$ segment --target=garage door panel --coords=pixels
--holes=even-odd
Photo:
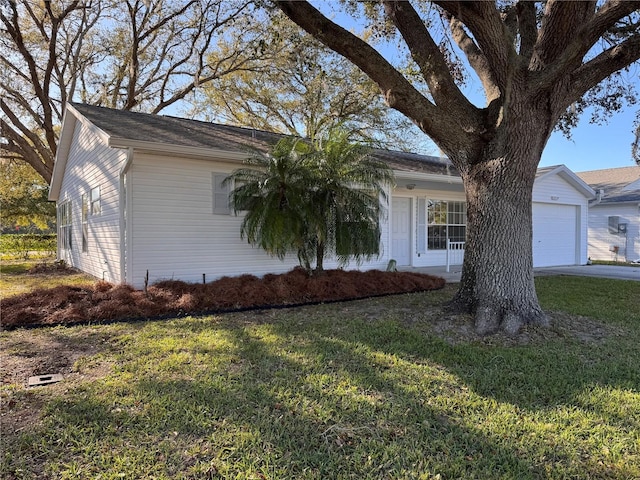
[[[564,205],[533,203],[533,262],[536,267],[567,265],[576,265],[577,239],[577,208],[573,205]]]

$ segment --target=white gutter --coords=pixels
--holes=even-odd
[[[429,181],[441,183],[447,183],[462,184],[462,178],[458,176],[429,173],[417,172],[412,171],[408,170],[394,170],[394,175],[396,179],[401,178],[407,180],[416,180]]]
[[[127,149],[127,154],[125,162],[119,173],[119,204],[120,226],[119,230],[120,234],[120,283],[126,283],[126,253],[128,245],[127,244],[126,226],[127,219],[125,209],[128,208],[127,201],[127,195],[125,181],[126,175],[132,163],[134,149],[131,147]]]

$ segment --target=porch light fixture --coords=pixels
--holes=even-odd
[[[416,186],[415,184],[411,183],[410,184],[406,184],[406,188],[409,190],[413,190]]]

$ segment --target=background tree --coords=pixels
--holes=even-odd
[[[640,1],[509,1],[495,2],[435,1],[427,4],[385,0],[363,4],[345,2],[348,13],[355,14],[364,9],[371,27],[384,34],[398,35],[409,53],[413,69],[403,69],[396,66],[367,41],[335,23],[307,2],[282,0],[274,2],[288,17],[324,44],[353,62],[377,84],[388,105],[410,118],[442,149],[460,173],[465,188],[468,214],[467,241],[461,283],[452,304],[457,310],[475,313],[476,330],[484,334],[501,328],[516,333],[525,322],[547,324],[547,319],[538,302],[534,286],[532,251],[532,190],[538,164],[550,134],[572,105],[594,92],[593,100],[605,100],[610,92],[598,86],[640,59]],[[463,94],[458,84],[458,70],[452,68],[453,44],[460,51],[475,76],[480,80],[486,102],[485,107],[479,107]],[[420,81],[415,83],[407,71],[419,73]]]
[[[253,68],[251,61],[260,57],[260,51],[252,46],[256,39],[235,31],[233,35],[229,34],[235,20],[251,12],[252,0],[129,0],[125,1],[95,0],[89,3],[82,0],[70,0],[35,2],[28,0],[0,0],[0,83],[1,101],[2,157],[25,160],[49,183],[51,177],[63,107],[68,99],[117,108],[159,112],[189,96],[196,88],[238,69]],[[206,55],[214,48],[226,52],[212,64]]]
[[[55,205],[48,201],[48,186],[32,167],[23,162],[5,159],[0,161],[0,226],[2,230],[20,228],[30,230],[48,230],[55,222]]]
[[[262,21],[248,20],[243,30],[255,30],[254,36],[262,39],[260,46],[264,53],[265,67],[251,70],[239,70],[215,79],[201,90],[196,112],[206,119],[311,139],[321,136],[337,125],[350,131],[352,137],[392,148],[416,151],[426,148],[418,143],[420,132],[407,118],[386,107],[377,87],[369,78],[350,62],[326,47],[288,20],[276,10]],[[212,52],[209,57],[214,62],[219,52]]]
[[[296,252],[301,266],[310,273],[323,271],[325,254],[332,253],[343,265],[352,260],[360,261],[379,254],[380,220],[384,210],[380,200],[386,201],[385,189],[393,180],[393,173],[387,165],[371,158],[363,145],[350,142],[349,133],[333,128],[311,143],[290,137],[280,141],[268,155],[256,154],[248,160],[249,166],[235,171],[226,181],[236,185],[231,194],[231,202],[236,213],[245,212],[240,234],[251,243],[259,246],[269,253],[282,259],[289,253]]]

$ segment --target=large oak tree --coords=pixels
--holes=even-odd
[[[461,283],[451,305],[462,311],[473,312],[478,332],[487,333],[501,329],[514,333],[525,323],[546,324],[548,320],[539,305],[534,286],[532,252],[532,190],[538,164],[549,136],[567,111],[601,83],[640,59],[639,1],[616,0],[598,1],[443,1],[423,2],[393,1],[365,2],[364,6],[370,13],[380,9],[383,21],[377,30],[397,33],[402,39],[420,76],[419,84],[402,69],[395,66],[374,46],[328,18],[306,1],[282,0],[275,3],[288,17],[320,41],[354,63],[378,85],[388,105],[414,121],[449,157],[461,176],[465,188],[468,212],[467,241]],[[458,85],[446,39],[457,47],[482,85],[487,104],[480,108],[465,96]],[[354,14],[363,4],[343,2]]]

